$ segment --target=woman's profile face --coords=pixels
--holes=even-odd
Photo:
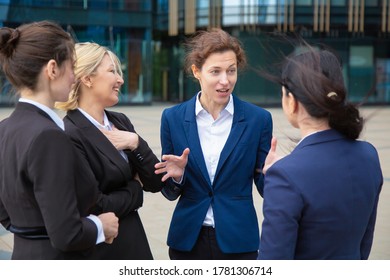
[[[286,87],[282,86],[282,107],[284,114],[289,122],[293,127],[298,128],[295,111],[296,112],[297,101],[293,95]]]
[[[104,106],[102,107],[109,107],[115,105],[119,100],[119,92],[122,85],[124,81],[118,71],[117,66],[108,54],[106,54],[103,59],[101,63],[96,70],[95,74],[91,76],[91,79],[93,87],[93,94],[95,97],[96,102],[98,102]]]
[[[287,97],[288,92],[286,88],[283,85],[281,89],[282,107],[283,111],[286,117],[288,118],[288,101],[287,103],[288,95]]]
[[[202,101],[209,103],[215,103],[219,105],[226,105],[228,102],[232,93],[237,80],[237,60],[236,55],[231,49],[223,52],[212,53],[205,61],[200,70],[193,65],[192,69],[194,75],[198,80],[200,84],[202,95]]]
[[[53,87],[52,99],[56,102],[56,101],[63,102],[67,101],[72,84],[75,82],[74,67],[74,61],[70,59],[68,60],[63,62],[62,66],[60,68],[60,74]]]

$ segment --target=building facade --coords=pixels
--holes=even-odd
[[[125,77],[120,102],[126,104],[160,101],[180,102],[193,96],[199,89],[196,83],[183,72],[184,49],[182,44],[186,37],[201,29],[216,27],[222,28],[241,40],[247,53],[249,66],[240,76],[234,92],[243,99],[257,104],[268,105],[279,103],[278,87],[263,79],[258,75],[257,70],[265,66],[280,61],[282,56],[291,52],[295,48],[285,40],[298,35],[313,44],[324,44],[336,50],[342,58],[345,81],[352,101],[361,102],[370,93],[364,103],[373,104],[390,104],[390,0],[181,0],[65,0],[59,1],[39,0],[0,1],[0,25],[14,27],[26,22],[46,19],[56,21],[72,34],[76,41],[93,41],[110,47],[121,58]],[[12,100],[7,82],[1,77],[0,104],[9,104]]]
[[[125,84],[121,88],[120,103],[149,103],[152,99],[152,54],[153,0],[130,1],[120,0],[0,0],[0,26],[16,27],[23,23],[44,20],[50,20],[58,23],[74,37],[75,41],[81,42],[92,41],[107,46],[117,54],[122,63]],[[1,92],[0,97],[0,104],[6,104],[14,102],[6,80],[2,77],[0,81]]]

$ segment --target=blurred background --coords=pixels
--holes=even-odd
[[[278,87],[259,77],[255,70],[278,60],[280,55],[289,53],[294,50],[292,46],[281,41],[278,35],[282,34],[292,37],[299,35],[311,43],[323,43],[335,49],[341,55],[346,83],[350,93],[350,100],[359,101],[369,92],[373,91],[365,104],[390,104],[390,0],[184,0],[9,0],[0,0],[0,26],[16,27],[23,23],[42,20],[51,20],[57,22],[79,42],[92,41],[109,47],[120,57],[125,77],[120,104],[149,104],[154,101],[180,102],[189,99],[199,90],[197,86],[183,71],[183,40],[198,30],[220,27],[241,40],[247,53],[250,66],[241,76],[234,92],[243,99],[264,106],[279,104]],[[4,76],[0,74],[0,105],[9,106],[15,101]]]

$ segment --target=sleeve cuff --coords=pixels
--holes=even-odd
[[[184,175],[185,174],[183,174],[180,179],[181,180],[177,181],[173,178],[172,179],[173,182],[179,185],[181,185],[183,181]]]
[[[96,244],[97,244],[101,243],[105,241],[105,237],[103,229],[103,226],[101,221],[97,216],[93,215],[90,215],[86,217],[96,224],[96,226],[98,231],[97,236]]]

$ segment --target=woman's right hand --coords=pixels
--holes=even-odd
[[[103,129],[101,129],[101,131],[115,147],[118,150],[122,150],[127,149],[134,150],[138,147],[139,143],[139,137],[136,133],[127,131],[119,130],[115,127],[113,126],[111,131]]]
[[[184,171],[188,161],[188,156],[190,152],[190,148],[185,148],[181,156],[171,155],[163,155],[162,158],[162,162],[155,164],[155,174],[161,174],[165,173],[163,177],[162,178],[162,182],[166,181],[168,178],[172,178],[176,181],[179,182],[184,174]]]
[[[119,221],[118,217],[112,212],[108,212],[106,213],[100,214],[98,217],[101,221],[102,222],[104,234],[106,239],[105,238],[105,243],[110,244],[114,241],[113,240],[118,236]]]

